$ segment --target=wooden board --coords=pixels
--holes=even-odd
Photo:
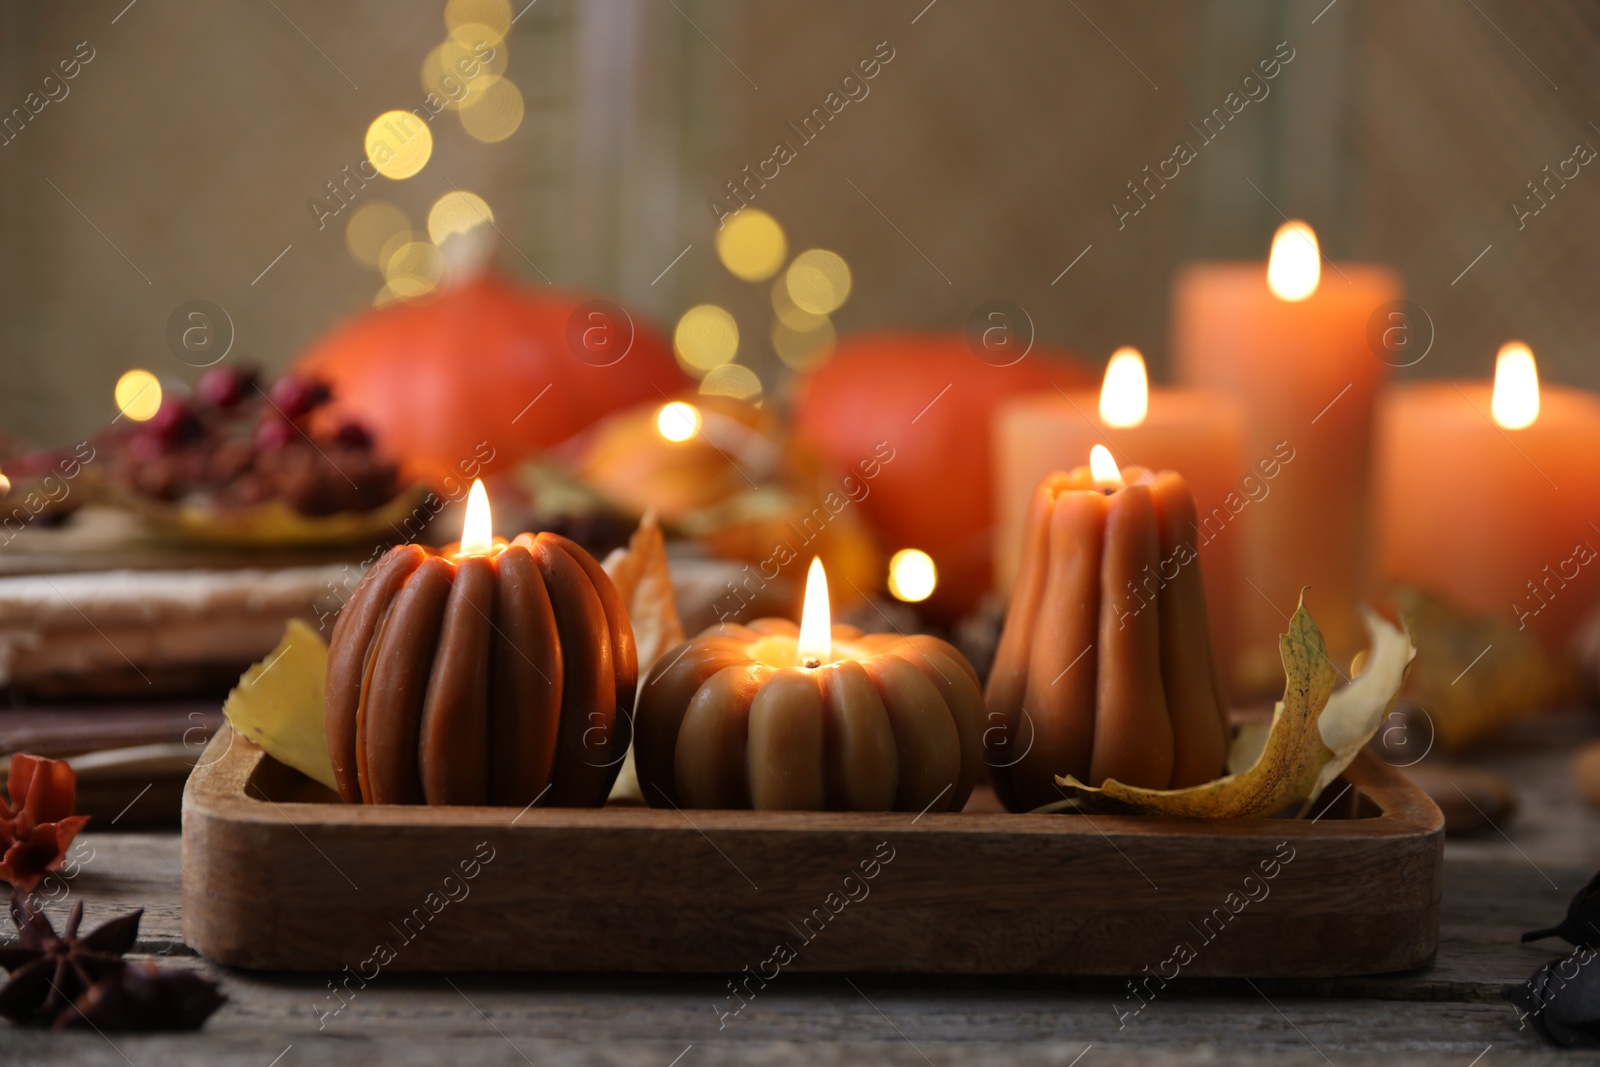
[[[1384,973],[1427,965],[1437,948],[1444,823],[1432,801],[1368,752],[1351,766],[1317,820],[1193,821],[1120,816],[682,811],[615,807],[596,810],[347,806],[225,727],[211,742],[184,792],[183,931],[187,943],[212,961],[247,968],[330,971],[717,972],[755,983],[777,971],[1094,974],[1289,977]]]

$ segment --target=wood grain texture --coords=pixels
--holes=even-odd
[[[783,944],[796,956],[782,971],[1097,974],[1170,971],[1180,944],[1191,949],[1183,975],[1320,976],[1395,971],[1426,964],[1437,946],[1443,823],[1432,802],[1370,756],[1349,771],[1351,789],[1335,806],[1372,817],[1214,823],[1123,817],[860,813],[358,807],[325,802],[332,795],[271,760],[246,739],[222,733],[213,742],[189,783],[184,805],[184,940],[212,960],[241,967],[333,971],[358,966],[384,944],[396,957],[382,969],[738,973],[759,968]]]

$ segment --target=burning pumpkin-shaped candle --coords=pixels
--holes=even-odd
[[[330,641],[325,704],[325,731],[340,795],[347,803],[395,803],[594,806],[604,803],[627,749],[638,668],[633,632],[621,599],[599,564],[576,543],[551,533],[520,534],[509,543],[493,536],[486,493],[474,482],[461,541],[436,552],[412,544],[394,547],[368,572],[341,613]]]
[[[1027,810],[1061,799],[1054,776],[1070,774],[1097,786],[1107,779],[1148,788],[1186,788],[1222,774],[1228,739],[1227,712],[1212,656],[1199,563],[1193,540],[1195,502],[1183,478],[1172,471],[1153,474],[1131,466],[1119,472],[1108,450],[1096,444],[1091,452],[1091,466],[1050,475],[1036,489],[1024,533],[1019,574],[986,692],[990,729],[985,750],[1000,798],[1011,810]]]
[[[667,653],[642,687],[636,715],[636,768],[645,800],[655,806],[773,810],[860,810],[959,811],[982,773],[983,700],[974,669],[956,649],[931,636],[867,635],[852,626],[831,626],[827,586],[820,560],[812,560],[800,626],[784,619],[762,619],[746,625],[721,624]]]

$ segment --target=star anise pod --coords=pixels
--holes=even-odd
[[[155,1031],[196,1030],[226,1000],[217,983],[194,971],[183,969],[162,969],[149,962],[129,963],[93,984],[73,1005],[63,1010],[55,1020],[54,1029],[94,1028],[104,1031]]]
[[[1570,955],[1556,958],[1543,966],[1521,985],[1509,985],[1502,988],[1500,995],[1522,1009],[1522,1018],[1555,1045],[1571,1048],[1600,1048],[1600,964],[1593,950],[1582,949]]]
[[[17,945],[0,945],[0,962],[10,974],[0,993],[0,1014],[20,1025],[48,1026],[94,984],[124,968],[122,956],[135,945],[142,909],[106,922],[87,935],[78,936],[83,910],[82,901],[75,902],[62,934],[58,936],[48,917],[20,892],[14,890],[9,910],[20,937]]]
[[[1521,940],[1527,942],[1558,935],[1577,948],[1600,949],[1600,873],[1597,873],[1573,898],[1563,921],[1556,926],[1523,934]]]

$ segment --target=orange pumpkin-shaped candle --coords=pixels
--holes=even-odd
[[[624,607],[608,576],[587,552],[566,538],[547,533],[519,535],[509,543],[491,536],[487,500],[480,483],[474,483],[462,542],[436,552],[414,545],[395,546],[368,572],[340,614],[330,642],[325,704],[325,732],[340,796],[348,803],[598,806],[605,801],[626,751],[638,669],[633,633]]]
[[[1090,467],[1052,474],[1036,490],[1027,522],[1018,578],[985,694],[990,722],[986,755],[1000,799],[1012,810],[1025,811],[1061,799],[1054,776],[1071,774],[1096,786],[1108,779],[1146,788],[1182,788],[1211,780],[1223,772],[1229,733],[1226,708],[1211,650],[1200,566],[1192,540],[1196,505],[1183,477],[1173,472],[1118,471],[1108,451],[1096,445]]]
[[[644,800],[654,806],[775,810],[860,810],[957,811],[982,775],[983,701],[976,674],[961,653],[930,636],[866,635],[852,626],[829,626],[826,582],[819,561],[813,561],[801,626],[782,619],[761,619],[747,626],[722,624],[666,653],[642,688],[635,721],[635,763]]]

